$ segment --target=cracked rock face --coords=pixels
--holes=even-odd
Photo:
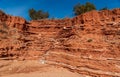
[[[99,11],[94,11],[88,12],[70,19],[69,18],[52,20],[53,19],[45,20],[39,20],[35,21],[35,20],[27,22],[25,19],[19,17],[15,17],[7,15],[3,13],[0,13],[0,44],[1,42],[0,49],[0,59],[4,59],[7,60],[12,59],[23,60],[27,60],[40,59],[42,64],[48,64],[52,65],[60,66],[75,72],[93,77],[95,76],[98,77],[113,77],[111,76],[119,77],[120,75],[120,23],[120,9],[115,9],[113,10],[106,10],[98,12]]]

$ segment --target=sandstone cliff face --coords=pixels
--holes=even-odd
[[[115,21],[115,22],[119,22],[120,18],[120,9],[115,9],[113,10],[104,10],[99,12],[94,10],[95,11],[88,12],[84,14],[77,16],[71,19],[67,18],[63,19],[54,19],[56,20],[52,19],[49,20],[45,19],[47,20],[42,20],[34,21],[34,20],[29,22],[29,25],[30,26],[35,26],[37,27],[45,25],[46,27],[46,25],[57,26],[70,26],[84,24],[88,24],[93,25],[91,24],[107,23],[109,24]],[[0,22],[5,22],[7,25],[18,28],[18,29],[22,29],[23,25],[24,25],[28,24],[28,22],[24,19],[20,17],[18,17],[7,15],[4,13],[0,13]]]
[[[17,28],[14,33],[14,30],[10,28],[9,30],[12,37],[9,37],[6,39],[1,38],[0,41],[1,45],[0,46],[0,57],[8,58],[9,59],[13,59],[13,58],[21,60],[28,59],[41,59],[46,61],[47,62],[55,63],[57,66],[58,64],[61,66],[77,72],[83,74],[85,74],[90,76],[113,77],[111,76],[119,77],[120,75],[120,61],[119,63],[120,57],[120,9],[116,9],[112,10],[106,10],[98,12],[99,11],[92,11],[75,17],[71,19],[68,18],[59,20],[51,20],[53,19],[47,20],[42,20],[32,21],[28,22],[22,18],[18,17],[15,17],[3,14],[0,14],[0,19],[1,23],[5,22],[9,27]],[[18,37],[14,36],[18,35]],[[9,31],[8,34],[9,36]]]
[[[22,30],[24,25],[26,24],[26,20],[20,17],[18,17],[7,15],[6,14],[1,12],[0,15],[0,22],[5,23],[7,23],[5,24],[11,27],[18,28],[16,29]]]
[[[74,18],[73,17],[73,22],[76,24],[82,24],[87,23],[92,24],[99,23],[112,22],[114,21],[119,22],[120,18],[120,9],[115,9],[113,10],[104,10],[99,12],[97,11],[92,11],[81,15]]]
[[[34,28],[39,29],[37,28],[42,26],[43,27],[47,26],[54,27],[65,27],[76,26],[77,24],[77,27],[81,25],[85,25],[94,26],[98,25],[101,26],[105,26],[105,24],[110,25],[114,25],[118,23],[119,23],[120,17],[120,9],[116,9],[112,10],[104,10],[99,12],[94,10],[95,11],[88,12],[81,15],[75,17],[71,19],[67,18],[65,19],[53,20],[55,19],[51,20],[53,19],[48,20],[44,20],[32,21],[29,22],[30,24],[29,23],[30,29],[34,30],[36,29]]]

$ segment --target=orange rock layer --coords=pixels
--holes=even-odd
[[[7,31],[6,33],[3,29],[2,31],[4,33],[0,33],[0,44],[1,42],[0,49],[0,57],[4,59],[17,59],[21,60],[30,59],[38,59],[45,60],[47,63],[52,64],[58,65],[79,73],[82,74],[88,75],[94,77],[119,77],[120,75],[120,9],[116,9],[112,10],[94,11],[88,12],[83,14],[70,19],[71,18],[59,19],[55,19],[35,20],[29,21],[29,22],[22,18],[18,17],[10,16],[3,13],[0,14],[1,27],[4,23],[10,27]]]

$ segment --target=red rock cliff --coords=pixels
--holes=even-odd
[[[120,77],[120,9],[114,9],[114,10],[94,11],[88,12],[70,19],[69,18],[58,20],[54,20],[50,19],[46,20],[36,20],[28,22],[26,22],[23,18],[10,16],[3,13],[0,13],[0,18],[1,22],[6,22],[8,26],[14,27],[19,29],[20,30],[25,30],[25,31],[21,33],[20,31],[16,32],[10,33],[3,30],[2,29],[0,33],[1,35],[6,34],[4,35],[9,37],[0,37],[0,58],[16,59],[20,60],[31,59],[39,59],[43,60],[47,63],[51,62],[51,64],[60,66],[76,72],[82,74],[84,74],[91,77]]]
[[[20,30],[22,30],[23,26],[26,24],[26,20],[23,18],[14,16],[6,15],[5,13],[1,12],[0,13],[0,22],[5,23],[7,23],[5,24],[11,27],[18,28]]]

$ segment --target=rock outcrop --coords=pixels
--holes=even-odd
[[[0,21],[1,23],[5,23],[7,25],[11,27],[16,28],[20,30],[22,30],[26,24],[27,22],[24,18],[12,16],[6,14],[2,12],[0,12]]]
[[[1,42],[0,49],[0,56],[1,58],[25,60],[23,59],[41,59],[46,61],[47,62],[45,63],[58,65],[76,72],[94,77],[119,77],[120,75],[120,9],[116,9],[112,10],[94,11],[88,12],[83,14],[70,19],[71,18],[61,19],[35,20],[27,22],[24,18],[10,16],[3,13],[0,13],[0,17],[1,25],[5,26],[4,25],[3,23],[4,23],[10,27],[7,31],[5,35],[8,37],[6,38],[0,38],[0,44]],[[0,35],[3,36],[3,33]],[[1,31],[5,31],[7,30],[3,30]]]

